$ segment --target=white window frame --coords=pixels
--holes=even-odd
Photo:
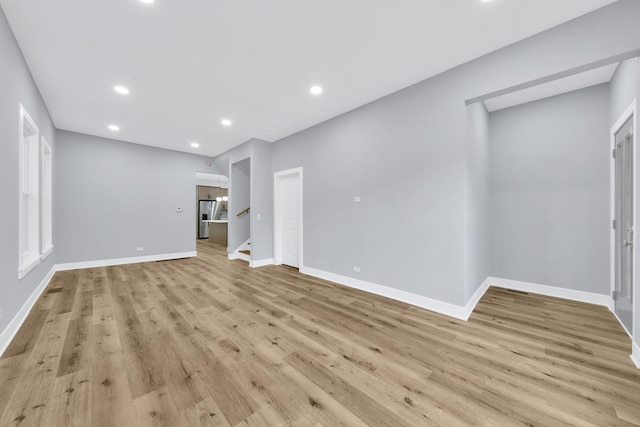
[[[19,217],[19,249],[18,278],[21,279],[41,262],[40,243],[40,172],[40,138],[39,129],[24,107],[20,104],[19,133]]]
[[[41,236],[40,249],[41,259],[43,260],[53,252],[53,211],[52,207],[53,193],[53,151],[50,145],[44,136],[41,136],[41,215]]]

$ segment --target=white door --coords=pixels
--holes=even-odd
[[[281,239],[282,263],[294,267],[299,267],[299,256],[300,250],[299,246],[300,238],[300,182],[298,174],[294,175],[283,177],[281,183],[281,198],[280,203],[281,211]]]
[[[303,168],[296,168],[274,173],[274,252],[276,264],[283,264],[298,268],[303,268]]]

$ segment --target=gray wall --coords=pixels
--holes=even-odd
[[[632,51],[640,47],[640,27],[636,24],[640,11],[640,1],[622,0],[609,6],[465,64],[321,124],[276,142],[273,148],[273,172],[300,166],[304,168],[304,262],[306,266],[395,288],[463,306],[475,285],[465,283],[465,277],[472,278],[479,268],[468,267],[473,258],[465,256],[465,187],[468,141],[466,100]],[[362,204],[353,204],[353,196],[362,196]],[[353,265],[361,266],[361,273],[353,273]]]
[[[464,247],[465,253],[465,274],[464,281],[465,299],[468,300],[489,275],[490,269],[489,256],[490,252],[488,212],[489,182],[489,114],[483,102],[478,102],[468,106],[466,163],[465,186],[465,237]]]
[[[268,142],[258,140],[254,140],[251,170],[252,189],[251,194],[251,233],[252,235],[251,260],[260,260],[269,259],[274,257],[274,238],[273,236],[274,228],[273,185],[274,178],[271,172],[271,166],[272,144]]]
[[[457,143],[464,141],[466,113],[464,101],[458,102],[450,97],[449,84],[434,78],[420,85],[375,102],[278,142],[273,147],[273,172],[300,166],[304,168],[303,208],[304,214],[304,266],[358,279],[458,304],[464,304],[463,277],[463,207],[464,147]],[[354,196],[362,197],[360,203],[353,203]],[[353,266],[360,267],[361,273],[354,273]]]
[[[610,127],[614,125],[619,118],[625,111],[636,97],[638,90],[638,78],[640,70],[638,64],[639,58],[633,58],[628,60],[621,62],[613,76],[610,83],[610,110],[609,123]]]
[[[491,276],[602,294],[609,294],[610,173],[609,126],[609,84],[605,84],[490,113],[490,172],[491,194],[490,202]]]
[[[206,165],[208,158],[199,156],[64,131],[57,131],[57,154],[55,167],[56,211],[55,226],[58,252],[57,263],[66,263],[187,252],[196,250],[193,230],[196,216],[194,201],[196,191],[195,172],[221,173],[218,167]],[[145,247],[143,252],[135,251],[138,246]],[[180,214],[175,211],[179,205],[183,210]]]
[[[3,202],[0,211],[0,334],[4,330],[54,265],[59,247],[39,265],[20,281],[17,277],[19,248],[18,243],[18,227],[19,221],[18,192],[19,186],[18,151],[19,104],[23,105],[37,124],[41,133],[53,148],[54,159],[58,157],[53,122],[27,67],[21,52],[5,17],[4,12],[0,9],[0,198]],[[54,233],[54,245],[59,246],[58,236]]]

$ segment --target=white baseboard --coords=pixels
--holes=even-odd
[[[271,265],[275,264],[275,259],[273,258],[270,258],[266,259],[250,261],[249,262],[250,267],[255,268]]]
[[[464,311],[465,309],[465,315],[464,320],[467,320],[475,309],[476,306],[491,285],[490,278],[487,278],[475,292],[465,306]]]
[[[59,264],[56,265],[56,271],[63,271],[80,269],[102,267],[138,263],[160,261],[175,259],[195,257],[197,256],[196,250],[191,252],[164,254],[135,257],[91,261]]]
[[[51,269],[32,293],[20,310],[0,335],[0,356],[2,356],[26,319],[38,299],[49,283],[57,269],[54,265]]]
[[[633,340],[633,336],[619,317],[615,311],[613,307],[609,307],[610,311],[622,327],[623,329],[627,334],[631,340]]]
[[[249,255],[238,252],[228,253],[228,259],[230,260],[234,260],[238,259],[243,260],[249,262],[251,261]]]
[[[367,282],[360,280],[304,266],[299,269],[301,273],[311,276],[334,282],[339,284],[399,301],[432,311],[462,320],[467,320],[475,304],[468,304],[465,307],[452,304],[392,288]],[[474,299],[478,293],[478,301],[481,296],[480,287],[472,299]]]
[[[532,283],[500,278],[490,277],[489,279],[490,285],[519,291],[532,293],[592,304],[608,307],[611,307],[611,297],[608,295],[598,294],[545,285],[536,284]]]
[[[452,317],[466,321],[469,317],[482,297],[490,286],[495,286],[513,290],[538,294],[609,307],[611,306],[611,297],[604,295],[550,286],[493,277],[488,277],[474,293],[465,306],[460,306],[388,287],[304,266],[299,269],[301,273],[316,277],[396,300]]]
[[[632,345],[632,353],[630,357],[636,368],[640,369],[640,347],[637,343],[633,342]]]

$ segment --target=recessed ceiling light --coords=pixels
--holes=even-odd
[[[110,130],[116,132],[114,131],[118,131],[120,130],[119,126],[115,125],[109,125],[108,128]]]
[[[232,123],[231,120],[227,119],[223,119],[222,121],[221,119],[221,124],[224,126],[231,126]]]
[[[192,142],[190,145],[192,146],[190,147],[197,148],[201,145],[200,144],[196,142]]]
[[[127,95],[130,93],[129,89],[123,86],[118,85],[114,87],[114,90],[118,93],[123,95]]]
[[[154,3],[155,0],[139,0],[142,2],[146,4],[150,4]]]
[[[313,86],[310,88],[310,92],[314,95],[318,95],[322,93],[323,92],[323,88],[320,86]]]

